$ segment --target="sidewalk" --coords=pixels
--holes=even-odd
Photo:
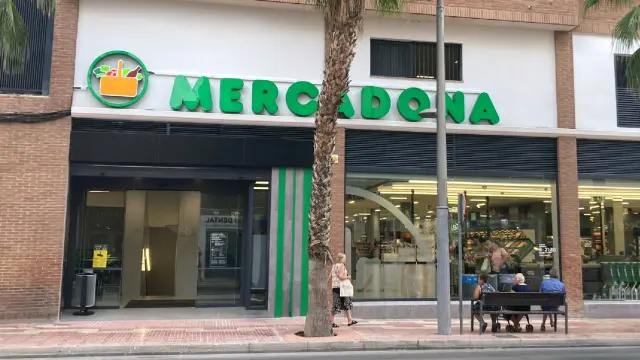
[[[0,324],[0,358],[27,356],[57,356],[70,355],[109,356],[131,354],[173,354],[274,352],[330,351],[391,349],[404,350],[458,348],[553,347],[582,346],[624,346],[640,344],[640,320],[570,320],[569,335],[564,335],[564,329],[559,327],[558,332],[539,333],[540,319],[532,319],[536,329],[534,333],[508,334],[504,332],[494,335],[490,333],[481,336],[469,332],[469,320],[465,319],[465,334],[460,336],[457,319],[453,321],[452,336],[438,336],[436,320],[362,321],[354,327],[342,326],[336,330],[338,336],[327,338],[305,338],[294,335],[304,327],[304,318],[286,318],[278,319],[165,320],[161,321],[94,321],[29,324]]]

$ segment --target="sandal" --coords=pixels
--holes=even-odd
[[[482,325],[482,333],[485,333],[488,326],[489,325],[485,322],[483,322]]]
[[[335,323],[333,323],[332,326],[332,328],[339,328],[339,326]]]
[[[540,330],[541,332],[545,332],[546,330],[546,328],[544,324],[542,326],[541,324]]]
[[[350,326],[358,324],[358,322],[354,320],[352,320],[351,323],[348,324],[348,326]]]

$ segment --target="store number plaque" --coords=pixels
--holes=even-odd
[[[225,232],[210,232],[208,236],[210,244],[210,267],[226,267],[227,265],[228,234]]]

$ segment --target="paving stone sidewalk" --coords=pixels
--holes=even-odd
[[[480,335],[469,331],[469,320],[465,319],[465,334],[460,336],[457,319],[453,321],[453,334],[449,336],[438,336],[436,320],[364,320],[352,327],[342,326],[336,330],[338,336],[327,338],[305,338],[294,335],[304,326],[304,318],[286,318],[282,319],[229,319],[209,320],[87,321],[23,324],[12,323],[0,324],[0,358],[27,356],[60,356],[75,355],[98,356],[137,354],[171,354],[275,352],[329,351],[393,349],[403,350],[459,348],[552,347],[581,346],[624,346],[640,344],[640,320],[591,320],[583,319],[570,321],[569,335],[565,335],[563,328],[559,327],[558,332],[539,332],[540,321],[532,321],[536,329],[533,333],[509,334],[505,333]]]

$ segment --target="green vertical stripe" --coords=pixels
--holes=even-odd
[[[304,169],[303,190],[302,194],[303,198],[302,209],[303,213],[302,228],[302,244],[306,244],[301,247],[301,272],[302,270],[300,289],[301,293],[300,300],[300,316],[306,316],[308,311],[308,278],[309,266],[308,247],[309,225],[309,216],[311,195],[312,177],[312,173],[311,169]]]
[[[296,221],[296,211],[297,185],[296,176],[297,170],[293,168],[293,173],[292,180],[293,178],[292,203],[292,208],[291,215],[292,213],[291,246],[291,255],[290,290],[290,296],[289,317],[293,316],[294,290],[294,283],[295,277],[294,273],[295,255]]]
[[[283,168],[279,169],[278,203],[278,207],[277,211],[278,215],[277,243],[276,264],[276,287],[274,316],[278,318],[283,316],[283,284],[284,240],[285,218],[286,181],[286,169]]]

